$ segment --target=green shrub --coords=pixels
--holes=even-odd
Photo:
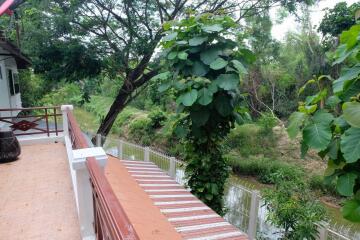
[[[250,176],[256,177],[259,182],[266,184],[275,184],[277,179],[290,180],[294,178],[303,178],[305,174],[303,169],[302,169],[297,166],[285,163],[280,161],[267,158],[250,158],[245,160],[229,154],[227,156],[229,163],[232,168],[233,172],[239,175]]]
[[[262,155],[268,157],[274,157],[276,153],[276,144],[277,142],[274,135],[266,135],[262,134],[262,127],[257,124],[244,124],[240,126],[238,125],[233,129],[231,130],[223,144],[228,148],[240,154],[241,157],[247,157],[261,154]]]
[[[262,114],[258,120],[257,119],[257,123],[261,128],[261,133],[265,135],[267,135],[272,134],[272,130],[278,123],[278,119],[273,116],[273,114],[269,113],[265,112],[267,113],[262,113]]]
[[[322,192],[324,194],[330,194],[334,196],[339,196],[336,189],[336,185],[334,182],[330,183],[329,184],[324,181],[324,177],[321,175],[312,175],[309,180],[309,185],[312,190],[318,190]]]
[[[321,204],[309,190],[308,184],[301,179],[296,177],[285,181],[281,175],[276,181],[275,189],[265,189],[262,195],[268,210],[267,221],[282,229],[283,235],[280,239],[289,240],[294,239],[304,239],[313,240],[317,239],[318,232],[317,231],[317,226],[313,223],[323,221],[325,217],[325,209]]]
[[[144,145],[150,145],[151,143],[152,128],[151,127],[151,119],[146,116],[144,117],[139,117],[133,120],[129,125],[129,136],[131,139]]]
[[[67,83],[65,84],[64,84],[59,88],[47,94],[40,100],[40,104],[44,106],[56,106],[66,104],[71,104],[77,106],[81,105],[83,101],[82,96],[81,88],[76,84],[74,83]]]
[[[165,112],[161,111],[159,108],[155,108],[150,112],[148,116],[151,120],[151,126],[153,129],[157,129],[163,126],[164,124],[164,122],[167,118]]]

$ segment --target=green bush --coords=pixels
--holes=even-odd
[[[81,89],[77,84],[73,83],[67,83],[65,84],[64,84],[59,88],[45,95],[40,101],[41,105],[46,106],[56,106],[66,104],[71,104],[77,106],[81,105],[82,101],[83,102]]]
[[[233,155],[228,154],[227,156],[229,163],[232,168],[233,172],[239,175],[252,176],[256,178],[260,182],[266,184],[274,184],[276,181],[276,179],[290,180],[293,178],[303,178],[305,175],[303,170],[297,166],[288,164],[280,161],[267,158],[250,158],[245,160]]]
[[[258,120],[257,119],[257,123],[261,128],[261,133],[265,135],[271,135],[273,127],[275,127],[278,123],[278,119],[273,116],[273,114],[269,113],[265,112],[267,113],[262,113],[262,114]]]
[[[157,129],[163,126],[164,125],[164,121],[167,119],[166,114],[166,113],[162,111],[158,108],[155,108],[150,112],[148,116],[151,120],[151,126],[153,129]]]
[[[152,128],[151,125],[151,119],[146,116],[144,117],[139,117],[133,120],[129,125],[129,136],[131,139],[144,145],[150,145],[151,143]]]
[[[317,239],[318,232],[317,231],[317,227],[313,222],[319,222],[325,219],[325,209],[321,204],[309,190],[309,186],[301,179],[295,177],[289,180],[284,180],[281,175],[279,178],[275,180],[275,189],[265,189],[262,195],[269,213],[267,216],[267,221],[282,229],[283,235],[280,239],[288,240],[295,239],[304,239],[313,240]]]
[[[324,181],[324,177],[321,175],[314,175],[310,177],[309,181],[309,185],[312,190],[316,190],[320,191],[324,194],[329,194],[335,196],[339,196],[336,189],[336,184],[333,182],[328,184]]]
[[[265,136],[262,132],[262,127],[257,124],[244,124],[240,126],[238,125],[233,129],[232,129],[226,138],[224,145],[229,149],[233,151],[238,153],[242,157],[247,157],[261,154],[262,155],[268,157],[274,157],[276,150],[276,140],[274,135],[270,134]]]

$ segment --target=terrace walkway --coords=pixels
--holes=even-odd
[[[10,163],[0,164],[0,239],[23,240],[46,240],[50,239],[55,240],[76,240],[81,239],[76,207],[69,169],[66,151],[63,143],[50,143],[48,144],[39,144],[28,146],[22,146],[22,153],[19,160]]]
[[[118,159],[110,156],[105,171],[106,176],[115,193],[126,213],[130,221],[133,225],[140,239],[153,240],[172,240],[181,239],[204,240],[226,239],[229,240],[244,240],[248,239],[246,235],[227,222],[167,175],[154,164],[149,162],[137,161],[121,161]]]

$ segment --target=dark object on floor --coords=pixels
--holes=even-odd
[[[5,129],[0,129],[0,163],[4,163],[13,161],[17,160],[21,152],[21,149],[18,141],[14,134],[11,130]]]

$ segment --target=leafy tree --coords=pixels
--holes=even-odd
[[[328,167],[325,173],[327,182],[336,181],[337,186],[337,190],[341,195],[351,198],[345,204],[342,210],[344,217],[351,221],[360,222],[360,174],[359,170],[360,162],[360,86],[359,82],[360,76],[360,25],[358,24],[341,34],[340,41],[340,45],[336,51],[333,65],[342,64],[346,65],[341,72],[340,77],[334,80],[329,76],[321,76],[316,79],[310,80],[304,87],[308,85],[315,84],[319,91],[314,95],[308,96],[304,102],[300,104],[299,111],[295,112],[291,115],[288,130],[290,137],[295,137],[300,131],[302,134],[302,154],[305,154],[309,148],[315,149],[321,157],[326,157],[328,160]],[[329,80],[333,81],[329,86]]]
[[[348,6],[346,2],[341,2],[336,4],[334,8],[330,9],[327,9],[325,15],[320,24],[318,29],[324,36],[328,35],[336,37],[344,31],[348,29],[355,24],[355,11],[360,8],[360,3],[355,3],[349,6]]]
[[[159,74],[155,78],[169,80],[159,87],[160,92],[171,88],[175,90],[176,101],[180,118],[176,126],[175,132],[184,142],[186,146],[185,160],[187,161],[186,174],[191,191],[218,213],[223,213],[223,200],[224,184],[228,176],[228,165],[222,154],[221,140],[226,136],[234,125],[236,120],[241,121],[244,112],[240,105],[242,99],[239,91],[240,80],[247,71],[245,65],[253,60],[253,54],[242,45],[238,45],[235,41],[237,30],[237,25],[231,17],[208,14],[197,16],[192,16],[164,27],[168,34],[163,38],[162,45],[165,50],[167,60],[170,65],[170,71]]]

